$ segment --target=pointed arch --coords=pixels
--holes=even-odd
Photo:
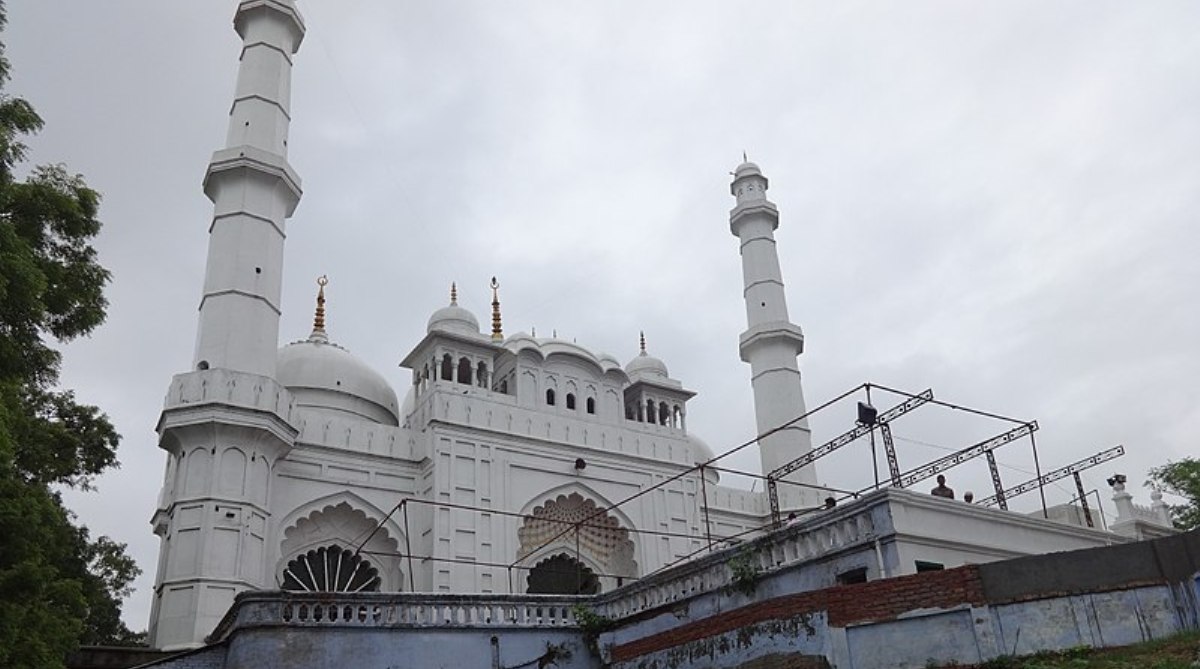
[[[371,553],[366,559],[377,569],[381,580],[379,588],[384,591],[398,591],[404,589],[401,558],[399,554],[404,543],[404,535],[398,524],[385,512],[353,492],[342,491],[302,504],[284,517],[279,526],[282,530],[275,573],[282,584],[288,563],[314,550],[336,544],[352,551],[356,550],[359,543],[378,527],[363,548]]]
[[[531,568],[559,554],[566,554],[600,577],[606,589],[613,587],[623,578],[634,578],[639,574],[636,556],[637,547],[630,529],[635,525],[618,509],[608,509],[612,505],[605,498],[584,485],[572,482],[536,496],[525,505],[522,512],[524,518],[518,530],[517,561],[526,568]],[[575,530],[574,525],[588,518],[588,523]]]

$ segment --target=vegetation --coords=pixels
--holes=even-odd
[[[747,596],[752,596],[755,592],[761,575],[761,571],[756,561],[754,552],[748,547],[744,547],[728,562],[732,575],[732,580],[730,588]]]
[[[23,180],[14,174],[27,153],[22,138],[41,129],[42,121],[27,101],[3,93],[10,69],[0,44],[0,667],[61,667],[66,654],[80,644],[127,643],[136,638],[120,621],[120,602],[139,570],[125,552],[125,547],[105,537],[91,538],[86,528],[76,525],[57,492],[64,487],[89,489],[97,474],[115,465],[118,436],[106,416],[95,407],[77,403],[72,393],[57,387],[61,356],[51,345],[88,334],[103,321],[107,304],[102,293],[109,273],[98,264],[91,241],[99,231],[99,194],[61,166],[37,167]],[[0,1],[0,28],[5,22],[4,6]]]
[[[1001,657],[978,666],[977,669],[1193,669],[1200,666],[1200,632],[1189,632],[1168,638],[1130,646],[1108,649],[1075,648],[1059,652],[1045,652],[1023,657]]]
[[[1188,530],[1200,527],[1200,460],[1189,457],[1177,462],[1170,462],[1150,470],[1148,483],[1185,500],[1183,504],[1171,505],[1170,510],[1175,524],[1179,529]]]

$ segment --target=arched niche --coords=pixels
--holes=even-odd
[[[406,589],[403,570],[407,568],[401,557],[403,534],[391,520],[384,521],[385,514],[352,493],[341,493],[306,505],[292,512],[284,521],[284,531],[275,572],[281,587],[287,583],[287,566],[304,555],[323,548],[329,551],[334,545],[340,550],[358,551],[363,540],[369,536],[358,555],[376,570],[379,578],[377,590],[394,592]],[[308,560],[318,560],[315,555]]]
[[[597,576],[602,589],[610,589],[626,579],[637,578],[638,566],[635,558],[636,548],[627,524],[610,511],[600,512],[603,507],[593,498],[577,491],[564,491],[535,506],[527,512],[518,530],[518,562],[531,572],[540,564],[557,555],[564,554],[577,561]],[[528,588],[530,584],[527,578],[522,580]]]

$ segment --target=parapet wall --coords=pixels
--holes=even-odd
[[[1158,540],[1024,558],[833,587],[812,588],[813,560],[789,560],[786,532],[722,552],[648,580],[598,596],[383,594],[243,593],[215,631],[209,647],[151,666],[192,669],[251,669],[280,665],[338,669],[348,666],[405,666],[507,669],[532,665],[562,669],[753,669],[897,669],[925,667],[932,663],[979,663],[999,656],[1073,647],[1124,645],[1197,628],[1200,593],[1200,531]],[[748,547],[769,556],[755,561]]]
[[[1200,533],[1194,532],[1153,541],[1051,554],[775,596],[790,589],[802,570],[792,568],[760,577],[752,596],[727,588],[637,614],[599,638],[606,660],[616,669],[678,669],[743,666],[764,657],[805,662],[818,655],[837,669],[918,668],[934,663],[978,663],[1004,655],[1087,646],[1099,647],[1125,645],[1196,628],[1200,587]]]

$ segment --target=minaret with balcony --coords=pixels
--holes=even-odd
[[[204,180],[204,191],[214,204],[193,369],[173,379],[158,426],[161,447],[168,452],[167,473],[152,524],[161,541],[150,627],[150,645],[167,650],[200,646],[241,590],[275,586],[268,542],[272,520],[268,510],[273,466],[292,449],[297,431],[291,420],[292,397],[274,378],[277,357],[285,225],[300,200],[300,182],[287,160],[292,59],[305,35],[304,23],[292,0],[243,0],[235,13],[234,26],[243,43],[237,84],[225,147],[214,153]]]
[[[730,214],[730,230],[740,241],[748,329],[740,337],[740,359],[750,364],[758,434],[763,435],[784,425],[788,426],[759,439],[760,457],[764,475],[812,450],[811,434],[806,420],[790,422],[807,412],[797,358],[803,350],[804,338],[800,327],[790,322],[774,233],[780,223],[777,206],[767,199],[768,180],[754,162],[744,162],[735,171],[730,189],[737,202]],[[810,465],[786,476],[778,486],[780,506],[785,511],[817,506],[820,497],[814,468]]]

